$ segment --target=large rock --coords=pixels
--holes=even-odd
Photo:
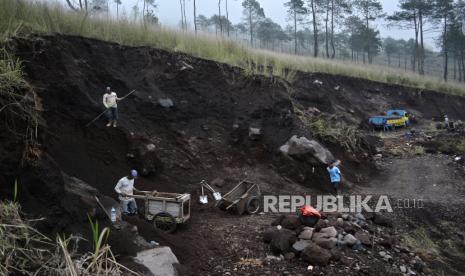
[[[357,237],[356,239],[353,235],[350,234],[347,234],[344,238],[344,240],[343,240],[345,244],[349,246],[353,246],[357,241]]]
[[[136,162],[138,162],[138,167],[140,174],[146,176],[155,173],[160,170],[161,170],[162,164],[161,160],[157,156],[156,151],[157,149],[155,145],[151,143],[146,144],[140,144],[137,149],[137,155]]]
[[[270,246],[271,251],[275,254],[287,253],[292,251],[292,246],[296,241],[297,240],[295,232],[292,231],[287,229],[281,229],[273,235]]]
[[[175,265],[179,263],[178,260],[169,247],[158,247],[137,253],[137,256],[133,259],[138,263],[144,265],[153,275],[162,276],[172,276],[177,274],[175,269]]]
[[[314,229],[309,227],[305,227],[303,231],[298,235],[299,239],[310,240],[311,240],[313,235]]]
[[[292,247],[295,251],[299,252],[303,251],[306,247],[312,244],[312,242],[307,240],[300,240],[296,242],[292,245]]]
[[[288,229],[293,230],[297,229],[302,226],[300,219],[295,215],[287,215],[282,218],[280,225],[284,228]]]
[[[298,137],[294,134],[285,144],[280,147],[280,151],[284,154],[293,157],[298,157],[303,156],[309,154],[311,155],[324,164],[328,164],[332,160],[334,160],[332,153],[315,140],[310,140],[305,137]]]
[[[315,243],[320,246],[326,249],[330,249],[328,250],[335,248],[337,244],[337,238],[328,238],[324,239],[318,239],[314,240],[314,244]]]
[[[329,250],[325,249],[321,247],[316,244],[312,243],[303,250],[301,254],[301,259],[306,262],[312,265],[322,266],[326,266],[329,262],[332,256]]]
[[[270,243],[272,240],[275,234],[276,234],[281,230],[279,230],[275,227],[271,227],[263,232],[262,236],[265,243]]]
[[[335,237],[337,236],[337,232],[336,228],[332,226],[333,227],[322,228],[320,231],[320,233],[326,234],[328,238],[329,237]]]

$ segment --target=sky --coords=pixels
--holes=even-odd
[[[158,6],[155,12],[158,17],[161,24],[173,26],[178,26],[181,19],[180,7],[179,0],[155,0]],[[284,27],[288,24],[286,7],[283,4],[289,0],[258,0],[263,8],[266,16],[270,18]],[[394,27],[388,28],[387,23],[383,20],[378,20],[374,23],[380,31],[382,37],[390,36],[396,39],[409,39],[414,37],[413,30],[404,30]],[[208,17],[218,13],[218,0],[196,0],[197,10],[197,15],[202,14]],[[228,0],[229,14],[230,21],[234,24],[239,23],[242,19],[242,0]],[[398,9],[399,0],[381,0],[383,7],[385,13],[389,15]],[[120,10],[124,10],[129,16],[133,6],[138,5],[141,10],[144,0],[122,0],[123,6]],[[192,22],[193,14],[193,0],[186,0],[187,7],[186,12],[188,22]],[[430,46],[434,47],[434,43],[432,39],[434,34],[425,36],[426,43]],[[109,0],[112,12],[116,13],[116,7],[113,0]],[[222,0],[222,15],[225,14],[224,4],[226,0]],[[65,0],[48,0],[58,2],[65,3]]]

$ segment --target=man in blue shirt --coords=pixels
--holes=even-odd
[[[335,161],[331,162],[329,166],[328,165],[327,170],[329,173],[330,179],[333,186],[337,196],[342,177],[340,170],[338,167],[341,163],[340,159]]]

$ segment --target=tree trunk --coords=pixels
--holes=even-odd
[[[195,33],[196,35],[198,30],[197,27],[197,23],[196,8],[196,0],[193,0],[194,16],[194,27]]]
[[[218,15],[219,21],[220,31],[221,37],[223,34],[223,29],[221,15],[221,0],[218,0],[218,13],[219,11]]]
[[[313,24],[314,42],[314,57],[318,57],[318,31],[316,17],[315,5],[314,1],[316,0],[311,0],[312,16],[313,20]]]
[[[331,43],[332,53],[331,58],[334,59],[336,54],[334,38],[334,0],[331,0]]]
[[[184,22],[183,11],[183,7],[182,0],[179,0],[180,5],[181,17],[181,28],[184,29]],[[144,1],[144,9],[145,7],[145,0]]]
[[[72,10],[77,11],[77,8],[75,7],[74,6],[70,1],[71,0],[66,0],[66,1],[68,5]]]
[[[253,30],[252,21],[253,23],[252,18],[252,7],[249,7],[249,25],[250,31],[249,29],[250,33],[250,43],[253,48]]]
[[[83,8],[82,4],[82,0],[79,0],[79,5],[81,11]]]
[[[294,10],[294,54],[297,54],[297,13],[295,9]]]
[[[85,6],[86,13],[88,10],[88,0],[84,0]]]
[[[117,21],[119,18],[119,5],[120,4],[116,3],[117,13]]]
[[[422,76],[423,75],[425,74],[424,69],[425,53],[424,44],[424,40],[423,21],[423,15],[422,10],[419,10],[419,18],[420,36],[420,41],[421,45],[420,52],[420,65],[419,72]]]
[[[230,31],[229,16],[228,1],[229,0],[226,0],[225,4],[226,6],[226,15],[227,23],[226,21],[227,25],[227,34],[229,38],[230,35]]]
[[[465,52],[463,49],[461,52],[461,58],[462,70],[463,78],[462,76],[462,81],[465,82]]]
[[[326,11],[325,28],[325,44],[326,58],[329,58],[329,32],[328,28],[329,16],[329,0],[327,0],[326,7]]]
[[[186,4],[185,0],[183,0],[183,7],[184,7],[183,9],[183,13],[185,28],[187,31],[187,23],[186,8]]]
[[[447,82],[448,78],[448,54],[447,35],[447,18],[448,20],[447,13],[444,16],[444,24],[443,39],[444,57],[444,75],[443,77],[445,82]]]
[[[456,80],[457,78],[457,62],[456,53],[454,53],[453,64],[453,79]]]
[[[413,68],[414,73],[416,70],[416,66],[417,66],[419,70],[420,66],[419,49],[418,36],[419,38],[419,32],[417,16],[416,10],[415,10],[413,15],[414,17],[414,21],[415,39],[415,46],[414,51],[415,59],[414,61],[415,65]]]
[[[142,18],[145,25],[145,14],[146,0],[143,0],[143,5],[142,14]],[[181,4],[181,8],[182,10],[182,6]]]

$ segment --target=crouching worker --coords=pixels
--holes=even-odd
[[[120,179],[115,187],[115,191],[118,193],[122,211],[123,214],[133,215],[137,214],[137,207],[135,199],[131,197],[135,191],[139,191],[134,187],[134,181],[136,177],[137,179],[138,174],[136,170],[131,170],[130,174]]]
[[[321,215],[318,210],[309,205],[305,205],[299,209],[299,218],[301,223],[306,226],[313,227],[315,226],[321,217]]]

